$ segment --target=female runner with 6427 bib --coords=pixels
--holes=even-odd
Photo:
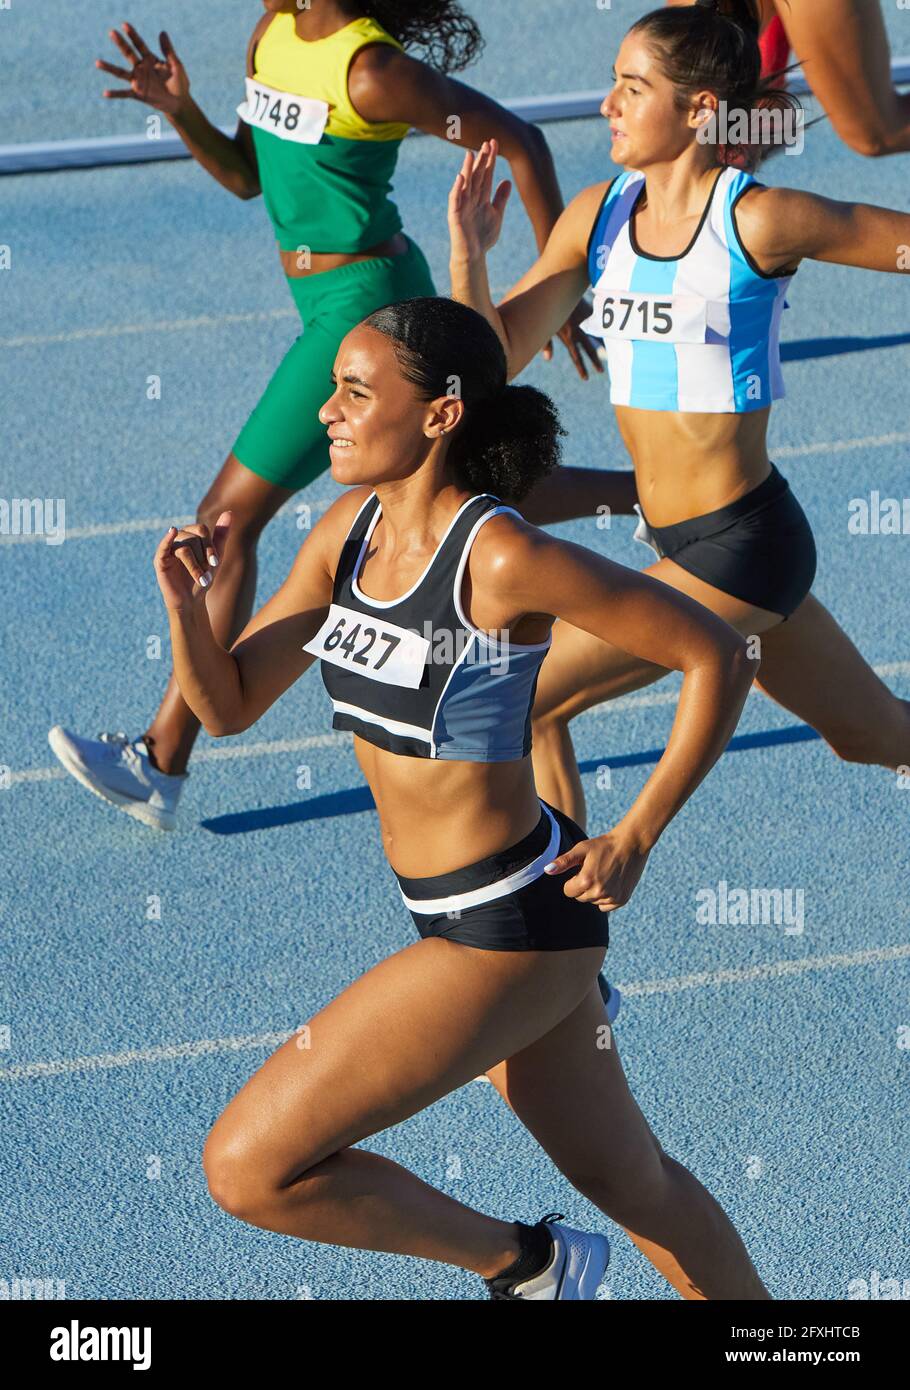
[[[763,98],[757,17],[751,0],[704,4],[652,11],[632,27],[619,49],[614,86],[600,109],[610,124],[613,157],[627,172],[580,192],[560,219],[541,257],[498,307],[491,301],[484,256],[498,239],[510,186],[503,183],[491,199],[496,140],[467,158],[450,197],[453,296],[485,314],[507,351],[510,378],[518,376],[588,284],[595,289],[594,312],[583,326],[606,343],[613,405],[635,474],[600,472],[600,501],[617,513],[640,513],[638,536],[660,557],[647,572],[699,601],[746,635],[761,635],[761,689],[820,733],[843,759],[895,768],[910,764],[910,704],[893,696],[810,590],[817,566],[813,536],[801,508],[767,453],[770,405],[783,395],[779,347],[780,321],[792,276],[803,257],[894,273],[900,269],[899,247],[910,243],[910,215],[761,185],[748,172],[718,165],[718,146],[698,138],[720,107],[750,110]],[[535,705],[535,773],[542,796],[584,825],[585,799],[569,732],[570,720],[587,708],[656,681],[664,670],[561,622],[538,687]]]
[[[249,729],[318,658],[338,729],[354,731],[356,756],[376,802],[385,853],[420,939],[365,973],[310,1020],[305,1035],[285,1042],[233,1098],[209,1134],[202,1161],[218,1205],[251,1224],[304,1239],[441,1261],[482,1275],[494,1299],[593,1300],[610,1252],[606,1237],[566,1228],[555,1216],[536,1223],[504,1221],[470,1208],[358,1142],[405,1120],[484,1071],[569,1182],[618,1223],[684,1298],[766,1299],[768,1294],[730,1220],[690,1172],[663,1151],[629,1092],[596,981],[609,937],[607,913],[629,901],[657,837],[711,769],[735,727],[755,671],[742,638],[705,609],[667,587],[536,529],[498,498],[521,495],[558,463],[560,427],[550,399],[530,387],[508,387],[502,345],[482,317],[452,300],[419,297],[374,313],[343,339],[334,367],[334,392],[319,413],[332,441],[332,477],[349,489],[313,527],[287,580],[229,651],[214,637],[206,605],[207,555],[225,544],[201,525],[165,535],[155,556],[181,691],[210,734],[223,737]],[[613,829],[593,838],[537,796],[530,756],[533,692],[556,616],[684,673],[677,717],[666,750],[633,805]],[[337,913],[345,913],[345,884],[360,871],[349,845],[339,854]]]

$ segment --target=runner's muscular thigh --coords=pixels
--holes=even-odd
[[[248,1169],[258,1185],[274,1194],[330,1155],[408,1118],[556,1027],[586,996],[604,959],[604,947],[550,952],[488,951],[438,939],[426,939],[405,948],[375,965],[307,1021],[306,1032],[282,1045],[231,1100],[214,1125],[207,1144],[209,1161],[216,1167],[220,1155]]]

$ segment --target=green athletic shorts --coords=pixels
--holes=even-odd
[[[341,341],[350,330],[375,310],[405,299],[438,295],[430,269],[420,247],[405,233],[409,248],[404,254],[351,263],[326,272],[302,277],[288,277],[288,283],[305,327],[284,358],[233,446],[233,453],[244,466],[262,478],[291,491],[302,489],[330,467],[328,429],[318,420],[318,412],[333,394],[330,377]]]

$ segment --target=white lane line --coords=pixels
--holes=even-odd
[[[221,328],[226,325],[273,321],[300,317],[295,306],[268,310],[197,316],[189,318],[160,321],[146,321],[78,329],[49,334],[19,335],[0,339],[0,350],[51,345],[141,334],[151,332],[180,332],[197,329]],[[497,288],[491,291],[494,299],[502,299],[509,290]]]
[[[672,994],[684,990],[714,987],[726,984],[756,981],[820,971],[843,969],[910,958],[910,944],[901,944],[888,947],[868,949],[856,952],[778,961],[737,970],[719,970],[666,979],[617,985],[625,997]]]
[[[800,446],[780,446],[769,451],[775,459],[796,458],[842,453],[863,449],[892,447],[910,443],[910,432],[895,432],[885,435],[864,437],[855,439],[814,443]],[[165,530],[172,523],[184,525],[195,519],[190,515],[149,518],[118,522],[88,524],[82,527],[71,527],[66,530],[65,539],[70,540]],[[299,506],[308,505],[312,514],[319,514],[328,509],[337,498],[317,499],[305,505],[297,496],[282,507],[276,515],[293,514]],[[45,536],[41,534],[22,534],[18,535],[0,535],[0,545],[45,543]]]
[[[655,691],[640,695],[621,696],[585,711],[576,718],[582,718],[590,714],[627,710],[631,708],[647,708],[675,704],[679,697],[679,691],[676,689]],[[874,672],[882,679],[910,674],[910,661],[904,661],[880,664],[873,667]],[[754,687],[749,690],[749,698],[762,696],[763,692]],[[800,727],[796,724],[787,727]]]
[[[799,446],[784,446],[768,451],[775,458],[785,458],[806,457],[819,454],[842,453],[864,448],[881,448],[910,443],[910,432],[895,432],[890,434],[829,442],[821,442]]]
[[[211,762],[271,756],[310,751],[319,748],[339,748],[353,743],[353,735],[347,732],[314,735],[292,740],[263,741],[255,743],[203,749],[193,754],[193,762]],[[676,704],[679,697],[678,689],[637,695],[620,696],[583,712],[576,718],[582,720],[605,714]],[[63,767],[49,767],[9,772],[9,785],[62,780],[68,776]],[[910,674],[910,661],[884,663],[872,668],[881,679]],[[752,688],[749,693],[749,698],[761,696],[762,692]],[[798,723],[784,727],[801,727]]]
[[[202,1040],[190,1043],[156,1047],[52,1061],[24,1064],[0,1070],[0,1081],[10,1081],[84,1071],[114,1068],[159,1061],[171,1061],[218,1053],[279,1046],[294,1034],[286,1032]]]
[[[154,332],[186,331],[191,329],[220,327],[224,325],[267,321],[298,317],[298,311],[293,307],[270,310],[220,315],[204,315],[191,318],[166,321],[152,321],[78,329],[54,334],[22,335],[0,339],[0,349],[40,346]]]
[[[155,332],[180,332],[198,329],[220,328],[227,325],[275,321],[298,317],[298,311],[294,306],[268,310],[198,316],[172,320],[154,320],[77,329],[47,334],[23,334],[0,339],[0,350],[53,345]],[[502,288],[496,287],[490,290],[494,302],[503,299],[511,287]],[[882,436],[884,442],[904,442],[910,435]],[[602,361],[607,357],[602,353]],[[819,449],[827,446],[814,446]]]
[[[855,952],[777,961],[738,970],[721,970],[672,978],[631,983],[617,982],[617,987],[626,998],[673,994],[683,990],[718,987],[726,984],[748,983],[794,975],[849,969],[910,958],[910,943]],[[56,1060],[25,1063],[0,1069],[0,1081],[14,1081],[168,1061],[176,1061],[220,1053],[276,1048],[294,1036],[294,1031],[200,1040],[193,1042]],[[487,1082],[485,1077],[475,1080]]]
[[[195,521],[195,516],[185,515],[141,519],[123,522],[89,524],[83,527],[67,528],[65,534],[65,540],[94,538],[107,535],[117,535],[152,531],[163,533],[172,523],[182,527]],[[0,535],[0,545],[11,545],[43,542],[46,538],[41,534]]]
[[[318,748],[339,748],[353,743],[353,735],[345,732],[314,735],[292,740],[265,741],[234,746],[206,748],[194,753],[193,762],[217,762],[311,751]],[[9,784],[44,782],[64,779],[69,775],[61,766],[10,772]]]
[[[195,521],[195,515],[183,514],[133,520],[124,522],[94,523],[81,527],[66,528],[65,540],[82,539],[141,532],[164,532],[172,523],[182,527]],[[312,515],[321,514],[331,506],[335,498],[321,499],[305,504],[294,498],[279,509],[275,516],[291,515],[295,513],[298,506],[308,505]],[[0,546],[5,545],[43,543],[46,539],[43,534],[0,535]]]
[[[315,748],[336,748],[353,743],[353,734],[344,732],[315,735],[289,740],[265,741],[233,747],[203,749],[197,756],[206,761],[221,761],[245,758],[268,756],[311,750]]]

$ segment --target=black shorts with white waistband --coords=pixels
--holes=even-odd
[[[789,618],[810,592],[816,571],[816,549],[810,524],[784,477],[773,464],[771,474],[764,482],[728,507],[666,527],[651,526],[638,506],[641,522],[634,536],[649,545],[660,558],[667,558],[712,587],[753,606]]]
[[[541,800],[542,816],[536,828],[517,844],[473,864],[448,873],[422,878],[408,878],[397,875],[402,897],[422,938],[435,937],[486,950],[513,951],[542,951],[575,949],[609,945],[608,913],[566,896],[563,890],[573,871],[550,876],[543,872],[544,866],[588,836],[573,820]]]

